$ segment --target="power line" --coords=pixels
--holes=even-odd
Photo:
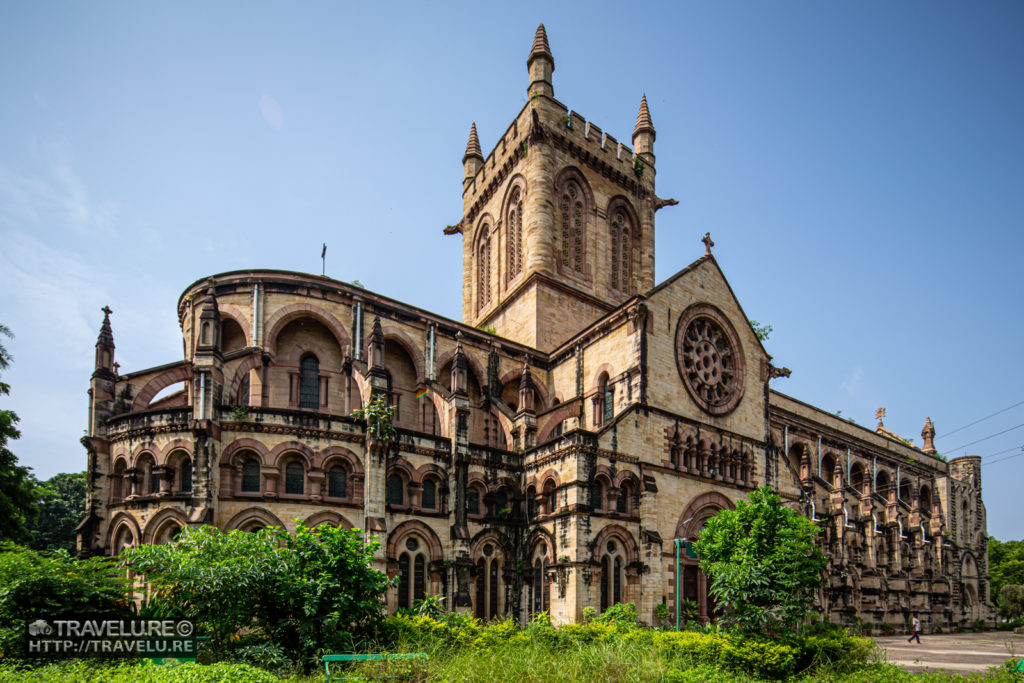
[[[997,463],[1006,461],[1014,458],[1021,457],[1024,453],[1024,452],[1015,455],[1009,456],[992,461],[991,462],[983,463],[983,466]]]
[[[1015,426],[966,444],[948,450],[947,452],[955,452],[963,448],[977,444],[995,437],[1015,430],[1024,427],[1024,422]]]
[[[1004,450],[999,452],[988,454],[984,456],[980,456],[984,459],[990,458],[1014,451],[1016,451],[1019,449],[1024,448],[1024,446],[1019,447],[1015,446]]]
[[[967,428],[973,426],[990,418],[1001,414],[1021,405],[1024,405],[1024,401],[1021,401],[1001,410],[963,426],[948,432],[946,432],[936,437],[936,440],[941,439]]]

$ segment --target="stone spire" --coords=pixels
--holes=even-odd
[[[653,166],[655,158],[653,151],[653,147],[656,136],[656,132],[653,125],[645,93],[641,101],[632,138],[635,154],[648,165]]]
[[[540,24],[537,29],[527,63],[529,73],[531,81],[528,90],[530,97],[537,95],[546,95],[553,98],[552,74],[555,68],[553,56],[550,49],[544,25]]]
[[[934,445],[935,431],[934,425],[930,417],[927,417],[922,432],[923,444],[922,451],[927,454],[932,455],[937,454],[937,450]]]
[[[462,161],[464,165],[465,173],[465,182],[471,181],[483,165],[484,161],[475,123],[473,122],[467,143],[466,150]]]
[[[108,306],[104,306],[102,310],[104,313],[104,317],[96,344],[96,348],[94,370],[93,376],[102,375],[114,376],[114,355],[115,345],[109,316],[113,312]]]
[[[478,158],[482,161],[483,157],[475,122],[473,122],[471,128],[463,160],[465,164],[466,159],[474,157]]]

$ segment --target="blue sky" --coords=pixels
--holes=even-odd
[[[886,426],[921,443],[921,425],[931,415],[946,455],[981,454],[990,533],[1003,539],[1024,537],[1018,502],[1024,457],[998,462],[1024,445],[1023,404],[962,430],[943,435],[1024,400],[1020,271],[1024,242],[1024,3],[898,2],[542,3],[517,5],[414,3],[3,3],[0,15],[0,320],[15,331],[8,406],[21,414],[23,434],[14,451],[41,476],[86,467],[81,438],[100,306],[111,305],[119,363],[125,372],[179,359],[182,351],[174,310],[178,294],[197,277],[236,268],[263,267],[319,272],[320,243],[328,243],[327,274],[449,316],[460,317],[461,244],[440,230],[461,217],[461,158],[471,122],[476,121],[485,154],[526,100],[526,58],[537,22],[545,22],[556,62],[555,97],[627,143],[642,92],[647,94],[655,124],[658,192],[681,202],[658,213],[657,272],[659,282],[701,255],[703,232],[711,231],[719,260],[749,316],[775,327],[766,348],[794,373],[775,387],[798,398],[872,426],[875,407],[887,407]]]

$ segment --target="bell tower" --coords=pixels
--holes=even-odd
[[[655,197],[655,131],[645,95],[641,100],[632,139],[636,152],[554,98],[553,75],[555,64],[544,25],[538,26],[527,60],[528,101],[485,158],[476,125],[472,124],[463,160],[463,220],[444,231],[463,235],[463,322],[548,352],[600,317],[654,285],[654,212],[664,204]]]

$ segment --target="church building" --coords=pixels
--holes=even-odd
[[[555,624],[579,621],[585,608],[634,602],[643,621],[657,624],[656,607],[692,599],[705,620],[717,611],[691,546],[707,519],[766,483],[780,493],[786,505],[819,522],[830,565],[828,582],[817,597],[822,618],[838,623],[903,624],[913,611],[932,629],[991,618],[980,457],[941,459],[933,446],[934,425],[926,418],[921,449],[885,428],[867,429],[776,390],[790,370],[773,365],[704,237],[704,254],[662,283],[655,282],[655,225],[658,211],[676,201],[656,195],[656,129],[644,96],[628,146],[554,98],[555,61],[543,26],[539,26],[527,58],[528,100],[486,156],[473,125],[463,159],[463,216],[443,233],[463,242],[462,321],[456,321],[326,276],[271,270],[244,270],[211,275],[187,287],[176,305],[184,348],[183,359],[122,374],[116,363],[110,310],[105,308],[89,395],[87,516],[78,529],[82,554],[113,554],[132,544],[169,542],[185,526],[212,525],[225,530],[327,524],[358,528],[383,540],[376,562],[398,581],[386,598],[391,611],[431,594],[484,619],[549,611]],[[393,406],[397,438],[381,443],[351,414],[380,394]]]

